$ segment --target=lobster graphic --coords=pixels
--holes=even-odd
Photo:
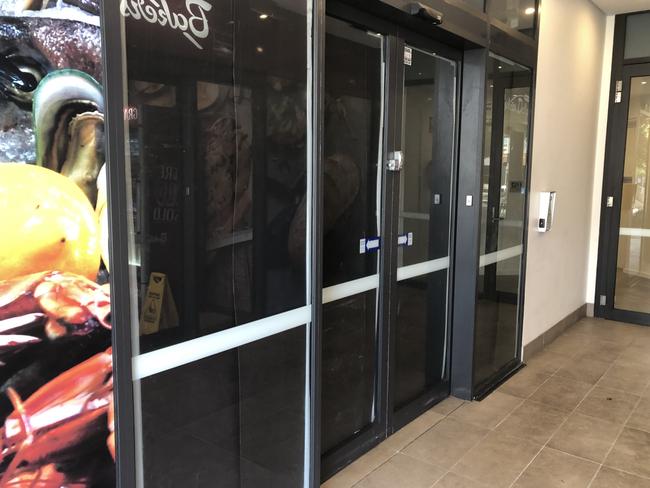
[[[65,469],[66,464],[74,461],[85,446],[97,444],[97,438],[102,439],[107,451],[115,459],[113,395],[112,351],[110,347],[58,375],[24,398],[11,386],[6,387],[6,394],[13,409],[0,429],[0,488],[58,488],[63,486],[79,488],[89,486],[88,481],[82,477],[69,476]],[[43,272],[0,283],[0,371],[17,356],[35,346],[87,336],[101,329],[110,329],[110,297],[107,289],[83,277],[68,273]]]

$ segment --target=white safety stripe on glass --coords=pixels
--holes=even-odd
[[[341,299],[356,295],[373,289],[377,289],[379,285],[379,274],[373,275],[346,282],[341,284],[335,285],[328,287],[322,289],[322,303],[325,304]]]
[[[508,248],[484,255],[481,255],[480,258],[479,267],[482,267],[493,264],[522,255],[523,251],[523,245],[519,245],[509,248]]]
[[[621,236],[644,237],[650,237],[650,229],[638,228],[620,228],[619,233]]]
[[[133,377],[135,381],[211,356],[236,348],[306,324],[311,321],[311,306],[306,306],[268,317],[242,325],[142,354],[133,358]]]
[[[401,267],[397,269],[397,281],[400,281],[417,277],[428,274],[448,268],[450,263],[449,256],[433,260]]]
[[[430,218],[429,214],[412,212],[401,212],[398,217],[402,218],[416,220],[428,221],[431,219]]]

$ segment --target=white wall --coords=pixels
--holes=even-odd
[[[528,249],[523,336],[523,343],[527,344],[585,303],[590,242],[596,149],[606,25],[606,16],[589,0],[544,0],[542,5],[534,123]],[[538,212],[539,191],[557,190],[556,219],[550,232],[542,235],[536,231],[535,222]]]

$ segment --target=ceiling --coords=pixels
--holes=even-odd
[[[633,12],[646,10],[650,10],[650,0],[592,0],[597,6],[607,14],[617,14],[629,12]]]

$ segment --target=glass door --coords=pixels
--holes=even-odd
[[[609,212],[605,215],[611,219],[608,288],[607,295],[600,297],[601,305],[605,305],[607,318],[646,324],[650,324],[650,201],[648,182],[648,171],[650,167],[650,65],[635,65],[624,68],[621,105],[612,144],[617,171],[616,191],[606,195],[605,207]]]
[[[447,363],[448,353],[448,292],[450,257],[450,226],[452,211],[453,182],[455,163],[457,62],[407,44],[405,50],[401,131],[404,157],[404,166],[400,174],[397,237],[396,312],[393,320],[394,358],[391,362],[393,382],[391,398],[394,412],[394,427],[398,427],[431,404],[447,396],[449,391]]]
[[[482,182],[479,273],[477,286],[478,292],[475,344],[474,376],[475,392],[479,395],[519,364],[520,332],[519,321],[520,293],[525,213],[527,199],[528,145],[532,78],[530,70],[502,58],[491,56],[488,61],[488,81]]]
[[[326,479],[448,394],[448,292],[453,181],[455,169],[457,56],[452,60],[435,53],[428,39],[412,39],[386,25],[374,31],[375,20],[361,13],[349,22],[350,9],[344,10],[346,21],[330,15],[326,20],[324,146],[320,170],[323,178],[323,273],[321,429],[322,479]],[[328,13],[338,15],[337,9],[328,3]]]

